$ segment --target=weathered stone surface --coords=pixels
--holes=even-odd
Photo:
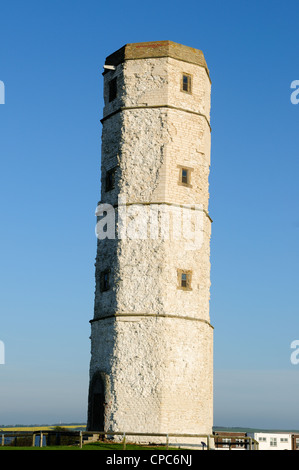
[[[99,240],[96,262],[95,312],[92,320],[90,378],[92,384],[97,373],[102,377],[96,388],[90,387],[89,408],[89,429],[94,428],[93,410],[99,409],[93,403],[96,390],[102,390],[105,403],[102,408],[104,430],[135,432],[196,433],[210,433],[212,428],[213,402],[213,332],[209,315],[210,285],[210,250],[211,220],[208,214],[210,153],[210,80],[202,52],[168,42],[130,45],[108,57],[106,63],[115,65],[115,69],[104,73],[104,97],[105,101],[102,140],[102,180],[101,201],[115,208],[116,238]],[[178,269],[192,274],[191,289],[182,289],[178,282]],[[116,168],[114,189],[105,191],[106,171]],[[181,80],[184,73],[192,76],[192,93],[181,91]],[[109,103],[109,81],[117,76],[117,97]],[[180,168],[190,168],[191,181],[189,185],[180,184]],[[101,292],[101,272],[109,270],[109,289]],[[120,221],[126,222],[126,232],[119,230]],[[187,214],[190,219],[190,227],[186,222]]]

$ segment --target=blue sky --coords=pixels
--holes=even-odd
[[[102,69],[105,57],[127,43],[167,39],[203,50],[209,67],[212,81],[212,160],[210,182],[210,214],[213,220],[211,248],[211,322],[214,326],[214,425],[226,426],[299,428],[299,404],[297,399],[299,383],[299,366],[290,363],[291,342],[299,338],[298,294],[299,228],[298,194],[299,154],[298,147],[299,107],[290,103],[291,81],[299,79],[298,32],[298,1],[234,0],[191,1],[186,4],[174,1],[144,3],[133,0],[108,2],[91,0],[36,1],[0,0],[0,79],[5,85],[5,105],[0,105],[1,280],[0,303],[0,339],[5,345],[5,364],[0,366],[0,424],[82,422],[86,421],[90,346],[90,320],[93,316],[95,239],[95,210],[100,192],[100,146],[102,107]]]

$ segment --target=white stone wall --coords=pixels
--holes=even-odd
[[[100,370],[109,374],[111,388],[108,393],[109,398],[106,409],[106,429],[127,432],[194,433],[210,433],[213,409],[211,404],[212,380],[210,373],[213,359],[212,340],[212,330],[206,323],[185,320],[159,317],[127,317],[108,319],[93,323],[92,348],[93,370]]]
[[[103,371],[110,376],[110,389],[106,392],[111,398],[106,417],[106,429],[131,432],[200,433],[210,433],[213,417],[212,394],[213,380],[212,371],[213,349],[213,330],[208,323],[186,319],[181,319],[174,312],[173,316],[165,317],[161,314],[151,317],[151,313],[133,312],[137,315],[128,315],[92,322],[92,344],[91,377],[95,371]],[[144,304],[150,312],[152,306]],[[134,308],[135,304],[129,306]]]

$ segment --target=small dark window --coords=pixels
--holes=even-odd
[[[191,271],[179,270],[178,271],[178,287],[179,289],[188,290],[192,290],[191,287],[191,283],[192,273]]]
[[[193,170],[193,168],[188,168],[178,165],[179,171],[179,179],[178,183],[185,186],[192,187],[191,182],[191,173]]]
[[[188,175],[189,177],[188,173],[189,173],[187,169],[182,169],[181,182],[185,184],[188,184],[189,183],[189,179]]]
[[[112,168],[114,169],[111,169],[106,172],[105,185],[105,191],[107,192],[112,190],[115,186],[115,178],[116,168]]]
[[[185,287],[186,289],[187,285],[187,275],[186,273],[182,273],[181,276],[181,287]]]
[[[113,101],[117,96],[117,79],[115,76],[109,83],[109,102]]]
[[[109,276],[110,278],[110,271],[108,270],[104,270],[106,271],[101,272],[100,279],[100,288],[101,292],[102,292],[106,291],[110,289]]]
[[[181,90],[186,92],[191,93],[191,75],[187,74],[183,74],[182,77],[182,83]]]

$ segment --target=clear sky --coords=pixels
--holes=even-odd
[[[211,322],[214,328],[214,425],[219,426],[239,426],[299,429],[299,365],[291,363],[291,342],[299,338],[298,294],[299,236],[298,185],[299,163],[299,106],[291,103],[291,81],[299,80],[298,27],[299,4],[297,0],[209,0],[138,2],[134,0],[107,2],[100,0],[0,0],[0,79],[5,85],[5,104],[0,106],[0,175],[1,245],[0,340],[5,344],[5,364],[0,366],[0,424],[86,422],[90,347],[90,320],[93,316],[94,284],[94,264],[96,252],[95,209],[100,193],[100,147],[102,107],[102,73],[105,57],[129,42],[169,40],[203,50],[212,78],[212,160],[210,182],[210,214],[213,220],[211,248]]]

